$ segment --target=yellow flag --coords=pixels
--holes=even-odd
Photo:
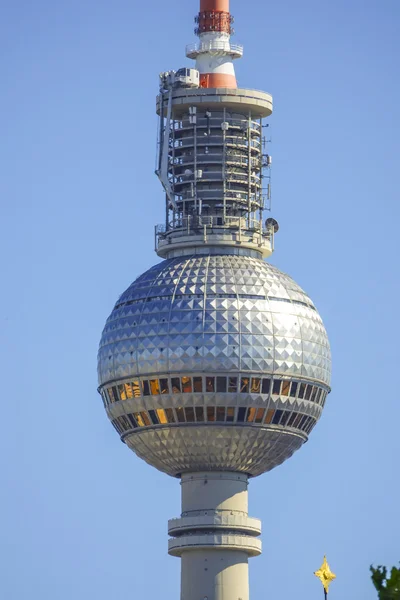
[[[324,560],[322,565],[319,570],[314,573],[321,581],[327,594],[329,590],[329,586],[336,576],[331,570],[327,561],[326,556],[324,556]]]

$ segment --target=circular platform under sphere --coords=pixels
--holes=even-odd
[[[174,476],[190,471],[225,470],[241,472],[256,476],[275,467],[291,456],[305,441],[321,414],[330,384],[330,349],[323,323],[311,300],[291,278],[260,259],[245,255],[195,255],[165,260],[141,275],[119,298],[104,328],[98,355],[99,388],[109,417],[124,442],[140,457],[162,471]]]

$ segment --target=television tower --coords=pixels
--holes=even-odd
[[[243,47],[231,43],[232,23],[228,0],[201,0],[195,30],[200,41],[185,48],[187,57],[196,61],[196,65],[162,73],[157,101],[159,125],[157,174],[165,192],[165,222],[155,228],[156,252],[163,260],[137,278],[116,302],[103,331],[98,356],[99,390],[108,416],[124,443],[147,463],[180,480],[182,493],[181,516],[169,521],[168,554],[181,558],[181,600],[249,600],[248,559],[261,553],[261,522],[248,515],[248,480],[281,464],[304,444],[321,415],[330,386],[330,348],[322,321],[310,297],[288,276],[263,260],[272,254],[278,225],[272,217],[263,220],[263,212],[269,209],[271,160],[263,133],[264,120],[272,114],[272,97],[268,93],[238,87],[233,62],[242,56]]]

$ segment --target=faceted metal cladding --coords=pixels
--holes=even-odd
[[[329,391],[330,375],[330,349],[323,323],[311,300],[291,278],[263,260],[247,255],[242,249],[243,254],[192,255],[165,260],[141,275],[119,298],[106,324],[100,344],[98,366],[100,391],[105,387],[120,384],[138,377],[171,375],[190,376],[213,374],[242,377],[249,374],[315,383]],[[122,438],[139,456],[157,468],[174,476],[190,471],[225,470],[241,472],[254,476],[271,469],[290,457],[307,439],[306,434],[284,424],[223,423],[195,423],[154,424],[131,431]],[[322,411],[322,406],[308,400],[281,395],[254,393],[219,394],[205,391],[197,393],[181,393],[135,398],[117,402],[106,408],[110,419],[135,411],[174,407],[221,406],[255,406],[294,411],[318,419]]]

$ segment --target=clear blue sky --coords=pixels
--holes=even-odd
[[[158,260],[153,251],[153,225],[163,220],[163,194],[154,174],[156,127],[154,105],[159,71],[185,66],[184,45],[194,40],[193,17],[197,10],[197,0],[153,0],[152,6],[130,0],[4,1],[0,26],[0,168],[2,285],[1,308],[2,419],[0,425],[0,597],[9,600],[121,600],[126,598],[179,599],[179,560],[167,556],[167,519],[179,515],[179,483],[145,465],[123,445],[107,420],[96,387],[96,352],[102,327],[118,295],[142,272]],[[276,106],[271,122],[273,166],[273,214],[282,224],[272,262],[293,276],[316,302],[330,334],[333,356],[333,389],[321,420],[305,447],[283,466],[251,482],[250,514],[263,519],[264,555],[251,561],[251,598],[285,600],[323,598],[313,573],[326,553],[337,578],[330,599],[375,600],[368,572],[370,562],[390,564],[400,561],[399,392],[399,171],[400,139],[399,116],[399,0],[285,0],[277,2],[231,0],[238,40],[245,45],[245,57],[236,64],[239,84],[272,92]]]

